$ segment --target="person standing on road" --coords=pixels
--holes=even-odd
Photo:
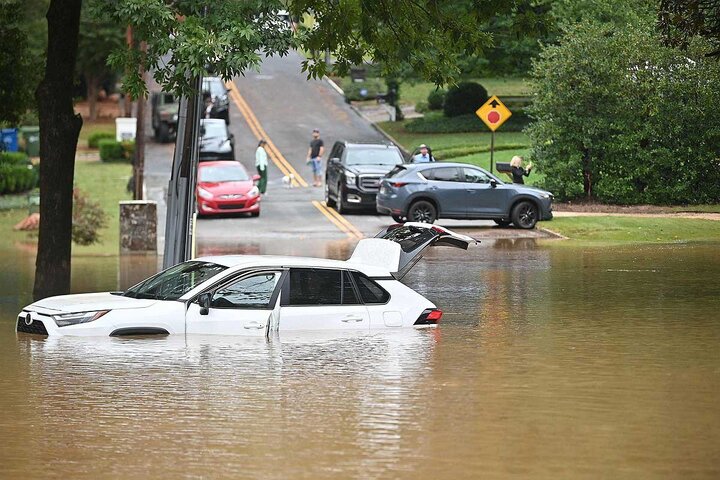
[[[524,184],[523,176],[528,177],[532,168],[532,164],[531,164],[524,168],[522,166],[523,158],[519,156],[513,156],[510,163],[513,183],[520,184]]]
[[[258,182],[258,188],[261,194],[266,194],[267,180],[268,158],[267,153],[264,147],[267,142],[263,139],[261,139],[256,150],[255,155],[255,164],[257,171],[260,176],[260,180]]]
[[[318,128],[312,130],[312,138],[306,160],[311,166],[313,174],[313,186],[317,187],[322,186],[322,157],[324,153],[324,143],[320,136],[320,132]]]

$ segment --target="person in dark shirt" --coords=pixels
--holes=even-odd
[[[324,153],[324,143],[320,136],[320,132],[317,128],[312,131],[312,138],[308,152],[306,162],[311,165],[313,176],[313,186],[317,187],[322,186],[322,157]]]
[[[510,161],[512,175],[513,179],[513,183],[524,184],[523,176],[528,177],[532,168],[532,164],[531,164],[524,168],[522,166],[523,158],[519,156],[514,156]]]

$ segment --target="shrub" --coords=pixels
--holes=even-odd
[[[9,165],[26,165],[30,163],[27,155],[23,152],[0,152],[0,165],[6,164]]]
[[[423,113],[429,111],[429,108],[427,102],[424,102],[420,101],[422,102],[417,102],[415,105],[415,111],[419,113]]]
[[[100,242],[99,230],[103,228],[107,225],[107,215],[102,209],[98,203],[90,200],[86,194],[77,188],[73,190],[72,236],[72,240],[79,245],[88,245]]]
[[[8,194],[25,192],[36,187],[38,178],[37,170],[30,164],[16,164],[0,163],[0,194]]]
[[[443,110],[446,117],[453,117],[473,113],[488,100],[488,95],[486,90],[483,86],[476,82],[462,82],[450,88],[445,95]]]
[[[99,141],[107,139],[115,139],[115,134],[111,132],[95,132],[88,137],[88,147],[95,149],[99,147]]]
[[[134,158],[135,148],[135,141],[122,141],[121,143],[123,150],[124,159],[130,162],[133,162]]]
[[[128,156],[128,151],[130,151],[130,147],[123,144],[132,143],[134,148],[134,142],[118,142],[114,140],[103,139],[98,142],[101,160],[104,162],[122,162],[131,160],[132,156]]]
[[[445,90],[437,89],[430,92],[427,98],[427,104],[429,110],[442,110],[444,106],[446,94]]]

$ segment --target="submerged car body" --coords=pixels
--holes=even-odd
[[[207,257],[182,263],[149,278],[124,292],[69,295],[47,298],[26,306],[18,316],[16,327],[17,332],[64,336],[107,336],[149,334],[217,334],[267,336],[274,332],[328,330],[364,330],[409,327],[434,327],[443,314],[433,303],[399,281],[420,258],[426,247],[442,245],[465,249],[476,240],[440,227],[425,224],[409,223],[390,227],[375,238],[361,240],[348,261],[295,257],[265,256],[229,256]]]
[[[230,213],[248,213],[254,216],[260,216],[260,193],[254,181],[258,176],[250,177],[241,163],[233,161],[214,161],[212,162],[201,162],[198,167],[198,179],[196,191],[197,206],[199,215],[206,215]]]

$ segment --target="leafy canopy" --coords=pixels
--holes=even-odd
[[[125,49],[112,53],[110,63],[126,72],[125,87],[132,95],[145,94],[145,87],[137,71],[142,63],[154,73],[156,81],[167,90],[183,93],[189,92],[189,76],[203,75],[210,65],[214,73],[224,78],[231,78],[259,65],[262,55],[285,55],[293,47],[316,53],[302,67],[310,77],[322,76],[328,71],[321,52],[332,51],[335,59],[334,72],[345,74],[350,66],[370,60],[383,64],[384,74],[391,75],[404,68],[410,68],[420,76],[439,84],[454,81],[459,72],[458,62],[464,57],[478,54],[492,44],[492,36],[479,26],[498,13],[511,11],[515,3],[492,0],[451,0],[439,2],[435,0],[200,0],[108,0],[97,14],[110,15],[117,23],[133,24],[135,39],[147,42],[147,53]],[[303,19],[296,33],[276,15],[281,10],[287,10],[294,18]]]

